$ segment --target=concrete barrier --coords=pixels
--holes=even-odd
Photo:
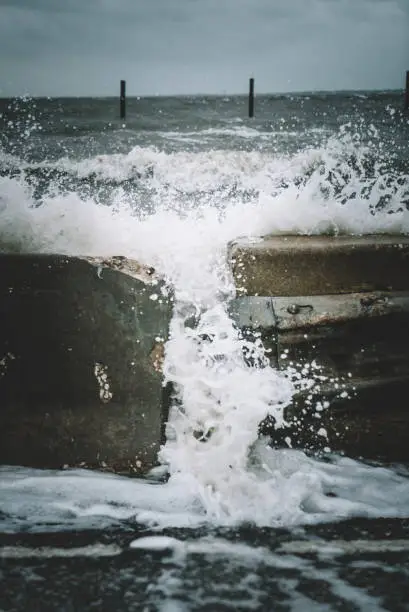
[[[231,244],[229,257],[237,289],[238,295],[268,296],[298,296],[321,295],[381,290],[396,291],[408,289],[409,237],[403,236],[375,235],[358,237],[352,236],[268,236],[258,241],[241,240]]]
[[[274,366],[283,370],[299,384],[308,377],[314,380],[313,388],[301,389],[284,413],[292,427],[277,432],[271,419],[261,424],[261,431],[272,436],[274,443],[281,445],[286,437],[292,445],[315,450],[326,447],[353,455],[397,461],[409,460],[409,413],[406,408],[409,386],[409,238],[403,236],[327,237],[267,237],[258,241],[242,240],[230,246],[229,257],[238,295],[231,305],[231,312],[242,332],[250,336],[259,332]]]
[[[121,472],[144,472],[156,462],[157,451],[163,439],[163,428],[167,407],[167,389],[162,386],[161,363],[171,312],[171,299],[163,282],[152,269],[121,257],[107,259],[72,257],[56,255],[3,255],[0,261],[0,463],[56,468],[64,466],[96,467]]]
[[[78,466],[141,474],[156,463],[157,452],[163,440],[170,390],[162,385],[161,364],[173,303],[166,286],[153,270],[120,256],[107,259],[50,255],[2,254],[0,264],[0,463],[45,467]],[[409,237],[371,236],[363,237],[268,237],[255,242],[242,240],[229,246],[230,263],[239,294],[229,307],[243,335],[260,334],[273,364],[298,381],[311,377],[316,381],[312,389],[301,389],[285,414],[292,427],[277,432],[270,418],[260,425],[260,431],[271,435],[276,445],[287,443],[315,450],[325,447],[371,458],[381,457],[396,461],[409,460],[409,414],[406,408],[409,385]]]

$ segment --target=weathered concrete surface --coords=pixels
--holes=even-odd
[[[299,391],[284,415],[291,423],[291,428],[277,431],[270,419],[260,425],[260,432],[269,434],[276,445],[285,444],[285,438],[289,437],[293,446],[316,450],[326,447],[356,456],[394,461],[409,461],[409,411],[406,406],[409,388],[409,240],[403,237],[377,237],[355,239],[305,238],[294,237],[294,248],[288,244],[289,239],[268,239],[267,255],[251,257],[257,245],[231,248],[236,283],[242,283],[238,270],[246,270],[246,292],[253,294],[260,290],[263,296],[247,295],[233,300],[229,309],[239,328],[248,336],[260,333],[272,365],[286,372],[295,380],[297,375],[315,380],[312,388]],[[263,253],[263,243],[259,242],[257,251]],[[297,290],[311,291],[297,295]],[[239,262],[245,262],[245,266],[237,267]],[[324,428],[329,436],[322,436]],[[283,280],[279,274],[287,275]]]
[[[349,321],[328,323],[323,325],[278,333],[277,340],[278,365],[283,370],[292,362],[298,365],[298,369],[315,361],[320,370],[310,371],[312,375],[317,374],[322,380],[317,379],[312,391],[301,392],[287,412],[287,417],[300,420],[295,439],[304,446],[308,446],[309,436],[312,449],[322,445],[354,455],[398,461],[409,461],[409,413],[406,399],[409,394],[409,318],[405,307],[400,313],[392,311],[390,315],[372,316],[365,318],[352,317]],[[318,402],[328,401],[329,407],[319,412],[315,409]],[[328,439],[315,435],[323,426],[328,434]]]
[[[315,451],[328,447],[333,451],[341,451],[351,457],[362,457],[368,459],[392,462],[409,462],[409,416],[407,408],[407,400],[409,389],[409,379],[407,373],[404,377],[396,377],[353,380],[354,391],[349,399],[344,399],[332,389],[323,390],[319,397],[315,394],[304,415],[307,392],[296,397],[286,416],[293,422],[297,421],[297,425],[292,425],[287,433],[274,431],[267,422],[262,425],[264,432],[270,434],[275,444],[283,443],[285,436],[290,435],[293,446]],[[316,399],[329,399],[329,408],[322,411],[320,420],[313,416],[316,412],[308,408],[315,405]],[[322,427],[327,431],[327,438],[318,434]]]
[[[256,241],[244,239],[230,244],[229,257],[238,295],[281,296],[320,295],[366,291],[398,291],[408,289],[409,249],[409,236],[374,235],[370,236],[268,236]]]
[[[50,255],[0,255],[0,452],[0,463],[45,467],[80,466],[104,468],[124,472],[144,472],[156,462],[156,456],[163,437],[163,424],[167,410],[166,389],[162,386],[161,361],[171,313],[171,300],[162,294],[165,286],[153,270],[121,257],[115,257],[108,260]]]
[[[308,312],[280,317],[280,310],[285,302],[293,304],[289,298],[243,297],[233,301],[230,308],[231,313],[242,333],[251,338],[255,333],[260,334],[271,364],[286,373],[297,382],[297,374],[303,380],[313,380],[312,388],[297,392],[291,405],[285,409],[284,416],[291,424],[291,428],[276,431],[272,419],[267,419],[260,427],[261,433],[270,435],[274,445],[285,444],[285,438],[290,437],[293,446],[316,450],[327,447],[345,452],[349,455],[393,461],[409,461],[409,411],[407,407],[409,391],[409,292],[388,296],[392,308],[388,314],[385,304],[381,312],[372,311],[364,312],[359,308],[360,300],[368,298],[370,294],[328,296],[327,308],[323,308],[327,296],[296,298],[298,304],[311,304],[325,312],[325,323],[320,312]],[[318,434],[324,427],[328,437]]]

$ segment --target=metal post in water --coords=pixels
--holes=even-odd
[[[249,85],[249,116],[250,118],[254,117],[254,78],[250,78]]]
[[[126,81],[121,79],[120,84],[120,117],[121,119],[125,119],[126,113]]]
[[[405,103],[404,107],[406,111],[407,110],[409,109],[409,69],[406,73],[406,84],[405,99]]]

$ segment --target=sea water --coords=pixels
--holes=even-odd
[[[175,304],[165,356],[164,379],[172,382],[177,394],[166,430],[167,440],[160,452],[161,467],[140,480],[80,470],[46,471],[4,466],[0,470],[0,576],[5,597],[0,609],[77,610],[408,610],[409,552],[409,472],[407,466],[358,461],[327,451],[318,458],[290,448],[278,450],[258,435],[258,423],[270,414],[282,423],[282,409],[294,394],[294,380],[268,366],[262,344],[242,339],[229,316],[228,304],[236,293],[226,261],[227,244],[241,235],[256,239],[267,233],[332,234],[405,233],[409,232],[409,122],[401,111],[402,95],[394,92],[350,92],[258,97],[255,119],[246,119],[246,100],[238,96],[130,99],[127,120],[119,120],[116,99],[21,99],[0,101],[0,244],[3,251],[129,256],[156,268],[175,290]],[[212,434],[204,444],[193,433],[199,429]],[[243,358],[243,351],[251,352],[256,368]],[[185,325],[194,312],[197,327]]]

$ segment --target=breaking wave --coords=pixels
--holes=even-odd
[[[289,525],[356,516],[406,516],[409,500],[409,481],[406,474],[330,455],[318,461],[299,451],[271,449],[258,435],[258,424],[269,414],[282,424],[282,410],[295,392],[291,379],[267,365],[262,343],[246,344],[229,316],[228,305],[235,291],[226,261],[227,244],[239,236],[258,236],[273,233],[322,234],[361,234],[377,232],[407,233],[409,229],[409,173],[406,165],[384,154],[376,129],[372,129],[372,143],[365,142],[347,126],[320,148],[307,148],[292,155],[273,155],[271,151],[222,150],[168,153],[151,146],[135,146],[126,154],[101,155],[76,161],[66,157],[56,161],[28,162],[10,154],[0,153],[0,245],[4,252],[57,252],[71,254],[124,255],[156,267],[175,288],[176,303],[167,346],[164,374],[178,390],[160,457],[169,476],[168,483],[159,485],[73,471],[60,473],[2,468],[0,509],[10,530],[31,521],[80,524],[84,517],[126,518],[162,527],[168,525],[194,525],[208,521],[225,524],[249,520],[261,525]],[[258,367],[251,367],[243,355],[244,349],[251,352]],[[13,511],[15,496],[19,499],[19,518]],[[193,311],[197,326],[188,326]],[[197,436],[198,430],[207,440],[204,444]]]

